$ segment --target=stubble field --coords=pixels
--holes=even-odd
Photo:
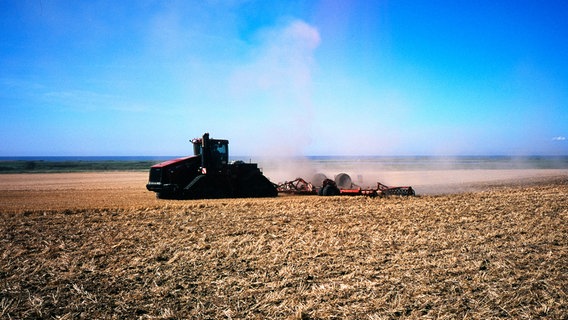
[[[567,319],[568,312],[568,175],[564,174],[524,183],[480,185],[472,192],[443,195],[423,195],[412,198],[391,198],[290,196],[267,199],[235,199],[180,201],[157,200],[144,189],[147,173],[92,173],[88,174],[0,175],[0,318],[11,319],[153,319],[201,318],[206,319],[393,319],[397,318],[472,319],[510,318],[515,319]]]

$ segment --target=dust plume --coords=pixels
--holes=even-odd
[[[304,149],[308,146],[311,140],[310,134],[314,115],[312,99],[312,75],[314,63],[314,53],[321,40],[317,29],[301,20],[292,20],[281,26],[263,30],[257,35],[255,48],[250,62],[236,69],[231,78],[230,91],[238,106],[241,117],[251,117],[258,120],[253,128],[238,128],[251,146],[250,154],[261,158],[266,170],[270,170],[272,175],[292,177],[306,172],[297,167],[297,161],[289,161],[303,156]],[[308,163],[301,160],[302,165]]]
[[[412,186],[418,194],[439,194],[456,193],[486,189],[491,186],[500,185],[523,185],[532,184],[555,177],[564,176],[568,173],[568,157],[543,157],[539,156],[523,157],[499,156],[460,156],[452,157],[430,156],[404,157],[328,157],[314,158],[307,160],[291,160],[288,167],[292,169],[297,168],[294,172],[306,180],[310,180],[317,173],[323,174],[328,178],[333,179],[340,173],[347,173],[354,184],[363,188],[376,188],[378,182],[390,186]],[[279,181],[290,180],[296,177],[285,176]],[[287,173],[274,170],[267,170],[272,174]]]

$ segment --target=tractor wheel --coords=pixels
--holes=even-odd
[[[268,180],[265,176],[260,173],[255,173],[242,179],[239,184],[239,189],[237,192],[240,197],[274,197],[278,195],[278,193],[273,183]]]
[[[322,187],[323,185],[323,181],[327,179],[327,177],[322,173],[316,173],[312,178],[311,182],[313,186],[318,187]]]
[[[181,193],[176,187],[174,190],[170,190],[166,191],[156,192],[156,197],[159,199],[181,199],[183,198]]]
[[[350,189],[352,186],[352,181],[349,175],[345,173],[339,173],[335,178],[335,180],[337,187],[346,189]]]
[[[187,197],[191,199],[205,199],[226,198],[231,196],[228,182],[222,180],[216,177],[209,176],[205,175],[198,175],[184,190],[184,192]]]
[[[326,196],[332,196],[339,195],[340,193],[340,191],[336,186],[332,185],[328,185],[324,187],[321,192],[321,195]]]
[[[169,192],[157,192],[156,195],[157,198],[160,199],[173,199],[173,195]]]

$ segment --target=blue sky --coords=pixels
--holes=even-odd
[[[212,137],[230,139],[231,153],[239,155],[568,155],[568,6],[558,1],[111,1],[0,0],[0,156],[113,155],[186,155],[192,151],[188,140],[209,131]]]

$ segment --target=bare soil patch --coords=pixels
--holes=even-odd
[[[173,319],[182,318],[401,319],[424,318],[463,318],[566,319],[568,311],[568,176],[557,176],[524,185],[486,185],[483,190],[466,193],[409,198],[323,197],[281,197],[269,199],[233,199],[186,201],[159,201],[144,189],[147,174],[131,173],[110,179],[99,174],[66,177],[70,182],[58,176],[34,177],[34,187],[11,182],[18,177],[0,177],[0,319],[149,318]]]
[[[82,209],[125,208],[132,206],[139,206],[158,205],[163,202],[156,201],[155,194],[146,190],[145,186],[148,179],[148,173],[144,172],[92,172],[88,173],[60,173],[38,174],[6,174],[0,175],[0,211],[8,211]]]

